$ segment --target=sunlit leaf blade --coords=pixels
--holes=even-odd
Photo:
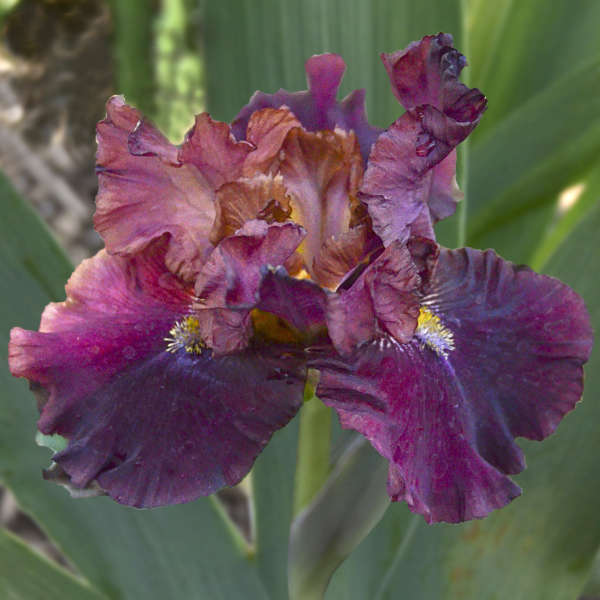
[[[564,421],[550,438],[541,443],[520,441],[526,453],[528,466],[525,472],[515,478],[524,490],[523,496],[485,519],[456,526],[429,526],[419,517],[415,517],[416,527],[402,553],[403,559],[381,573],[379,592],[370,590],[370,597],[384,599],[408,598],[418,600],[437,598],[447,600],[493,598],[509,598],[517,600],[574,600],[586,582],[595,555],[600,543],[600,522],[597,517],[597,499],[600,492],[600,477],[597,466],[600,446],[596,425],[600,419],[600,405],[596,402],[600,389],[600,354],[596,349],[586,369],[585,399]],[[585,298],[596,332],[600,327],[600,280],[593,275],[600,269],[600,254],[594,241],[600,226],[600,202],[594,207],[556,250],[544,270],[573,286]],[[363,550],[361,545],[356,554],[335,575],[328,598],[359,598],[343,580],[362,568],[357,558]],[[394,519],[390,511],[363,545],[372,543],[378,537],[385,539],[390,520],[405,526],[405,516],[400,510]],[[389,563],[390,547],[383,544],[373,561]],[[348,596],[334,595],[340,589],[349,590]]]
[[[207,3],[203,30],[206,61],[207,99],[209,110],[217,119],[231,120],[257,89],[271,93],[282,87],[291,90],[306,89],[304,63],[313,53],[336,52],[343,56],[349,68],[340,89],[342,96],[356,88],[366,88],[368,110],[371,122],[380,125],[389,124],[403,112],[391,93],[387,76],[379,58],[379,52],[396,50],[425,35],[443,30],[459,35],[458,2],[390,0],[375,0],[369,3],[362,0],[309,0],[300,2],[293,0],[225,0]]]
[[[531,207],[551,202],[560,190],[589,170],[592,164],[596,163],[600,152],[600,59],[577,69],[550,85],[505,119],[472,142],[470,156],[468,242],[478,246],[486,233],[494,228],[515,218]]]
[[[54,564],[34,551],[17,538],[0,527],[0,597],[6,600],[32,600],[40,598],[47,600],[101,600],[105,597],[74,577],[64,569]]]
[[[9,328],[14,325],[37,329],[40,312],[48,301],[64,298],[64,284],[71,270],[68,262],[39,221],[21,202],[3,179],[0,190],[0,279],[3,283],[3,292],[0,298],[0,391],[0,478],[15,494],[22,508],[36,520],[87,579],[110,598],[136,599],[193,598],[265,598],[266,594],[253,566],[233,543],[222,520],[208,498],[183,506],[144,511],[122,507],[107,498],[72,500],[64,489],[42,479],[40,470],[49,464],[50,452],[34,443],[37,414],[34,400],[25,381],[12,378],[7,367],[7,345]]]
[[[387,463],[375,452],[364,438],[356,437],[341,457],[326,483],[314,500],[294,520],[290,537],[289,568],[290,598],[299,600],[321,598],[334,571],[380,520],[389,505],[389,498],[386,491]]]

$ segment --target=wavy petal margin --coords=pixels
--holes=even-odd
[[[437,221],[452,215],[461,196],[455,179],[456,156],[454,148],[469,135],[478,123],[487,105],[486,99],[477,88],[469,89],[457,79],[466,62],[464,58],[452,45],[452,37],[447,34],[437,34],[413,43],[406,49],[389,55],[383,54],[382,59],[390,77],[394,93],[408,111],[379,137],[372,150],[361,190],[373,221],[374,229],[387,245],[392,239],[403,239],[411,235],[418,235],[434,239],[433,226]]]
[[[420,335],[418,327],[413,341],[402,345],[388,335],[361,347],[347,360],[314,361],[322,373],[317,393],[324,402],[338,409],[343,426],[361,432],[390,463],[388,490],[393,500],[405,500],[413,512],[422,513],[429,522],[457,522],[482,517],[512,500],[521,491],[506,475],[520,472],[525,466],[524,456],[513,440],[518,436],[540,440],[552,433],[564,415],[575,407],[583,390],[583,364],[588,360],[593,343],[588,313],[581,298],[563,283],[506,262],[491,251],[442,249],[428,296],[423,299],[423,306],[439,318],[442,326],[452,333],[454,347],[445,357],[435,350],[435,338]]]
[[[261,109],[288,107],[306,130],[311,131],[342,129],[347,132],[353,131],[357,136],[363,160],[367,160],[371,147],[381,132],[379,128],[371,126],[368,122],[365,110],[365,90],[355,90],[340,102],[336,100],[338,88],[346,67],[342,57],[336,54],[313,55],[305,64],[309,90],[299,92],[291,92],[281,89],[273,95],[258,91],[253,95],[249,102],[239,113],[232,123],[232,129],[238,141],[247,139],[247,128],[252,115]]]
[[[47,396],[38,425],[45,434],[59,433],[69,440],[68,448],[53,458],[69,474],[73,487],[84,488],[96,481],[115,501],[132,506],[149,507],[185,502],[238,482],[248,471],[273,432],[294,416],[302,401],[304,370],[286,349],[275,346],[265,349],[250,346],[233,354],[217,356],[207,347],[199,353],[180,348],[169,353],[166,339],[173,325],[190,314],[191,290],[174,277],[164,264],[167,242],[164,238],[130,259],[101,253],[80,265],[67,286],[67,302],[49,305],[43,316],[40,333],[13,328],[9,348],[9,365],[14,376],[26,377]],[[214,331],[214,312],[194,313],[204,338]],[[222,318],[216,326],[227,328]]]

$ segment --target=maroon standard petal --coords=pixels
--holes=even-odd
[[[240,481],[274,431],[287,423],[297,410],[302,400],[303,370],[286,349],[274,347],[267,351],[253,347],[225,356],[217,356],[204,344],[214,332],[214,311],[190,314],[191,290],[176,279],[164,266],[165,240],[159,240],[131,260],[102,253],[82,264],[67,285],[68,299],[65,303],[50,305],[44,313],[40,333],[13,328],[9,350],[10,369],[15,376],[22,376],[46,390],[47,399],[38,425],[45,434],[59,433],[70,440],[67,449],[55,457],[76,487],[85,487],[94,480],[118,502],[136,506],[155,506],[189,501]],[[221,319],[216,327],[227,327],[227,319]]]
[[[240,112],[232,124],[232,129],[238,141],[247,139],[247,127],[254,112],[266,108],[279,108],[286,105],[300,121],[303,127],[309,131],[332,130],[338,127],[348,132],[353,131],[359,141],[362,157],[366,161],[372,145],[377,138],[381,130],[369,125],[365,112],[364,90],[355,90],[339,103],[336,99],[338,88],[345,69],[345,64],[342,58],[336,54],[313,55],[305,64],[309,90],[294,93],[281,89],[273,95],[256,91],[249,103]]]
[[[303,228],[293,223],[274,223],[270,225],[264,221],[254,220],[248,222],[235,234],[224,239],[215,249],[199,274],[195,288],[199,307],[210,308],[234,307],[239,308],[253,308],[256,303],[258,290],[262,276],[262,269],[267,266],[281,266],[294,252],[305,236],[305,232]]]
[[[419,313],[418,291],[421,281],[407,246],[395,241],[361,274],[348,290],[341,290],[328,297],[327,319],[330,337],[338,351],[345,355],[350,353],[359,345],[387,332],[403,342],[410,341],[414,333]]]
[[[372,151],[362,188],[376,231],[386,244],[393,239],[403,238],[411,234],[433,238],[433,224],[453,213],[457,202],[461,196],[455,181],[456,154],[454,148],[467,137],[477,124],[486,107],[486,100],[479,90],[468,88],[457,79],[466,62],[463,56],[452,47],[452,37],[446,34],[426,37],[412,44],[405,50],[381,56],[391,80],[394,93],[408,111],[379,138]]]
[[[360,347],[348,360],[321,361],[321,378],[317,395],[339,411],[343,425],[363,433],[390,463],[388,488],[393,500],[406,500],[413,511],[423,514],[429,522],[443,521],[456,522],[483,516],[511,501],[520,491],[505,475],[520,472],[525,466],[523,455],[513,438],[520,436],[540,440],[552,433],[563,416],[574,407],[582,394],[582,365],[590,355],[592,340],[589,318],[580,296],[558,281],[504,261],[494,253],[463,249],[454,251],[442,249],[429,294],[424,299],[414,340],[402,345],[389,336]]]

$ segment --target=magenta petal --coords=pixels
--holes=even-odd
[[[255,304],[264,266],[281,266],[294,252],[305,236],[304,228],[292,223],[276,223],[269,225],[264,221],[253,220],[248,222],[233,235],[222,240],[212,253],[196,281],[196,290],[199,306],[210,308],[234,307],[241,308],[252,308]]]
[[[98,146],[97,165],[99,184],[96,212],[94,218],[95,227],[103,237],[109,252],[124,255],[130,255],[138,252],[154,239],[166,233],[172,234],[166,258],[169,269],[189,280],[193,279],[212,247],[209,241],[209,234],[215,217],[214,194],[210,184],[194,166],[174,164],[176,149],[133,108],[125,104],[123,98],[114,96],[107,103],[107,117],[97,125]]]
[[[94,480],[117,501],[136,506],[153,506],[188,501],[239,481],[248,472],[256,456],[276,429],[283,426],[295,413],[302,400],[304,370],[286,348],[260,349],[253,347],[223,357],[204,347],[199,352],[187,352],[185,347],[169,348],[168,341],[175,324],[190,314],[192,290],[173,276],[164,264],[166,240],[159,240],[130,260],[102,252],[82,264],[69,281],[67,302],[49,305],[43,315],[39,333],[13,328],[9,350],[9,362],[12,375],[26,377],[44,393],[39,429],[46,434],[60,433],[70,441],[66,450],[55,457],[77,487],[85,487]],[[192,313],[199,323],[203,341],[212,343],[212,337],[220,337],[220,344],[240,348],[234,334],[243,315],[229,311],[205,311]],[[243,326],[238,334],[245,341]]]
[[[405,499],[413,511],[423,514],[428,521],[460,521],[483,516],[510,501],[519,490],[504,474],[518,473],[526,465],[514,438],[519,436],[540,440],[552,433],[564,415],[574,408],[582,393],[582,367],[591,353],[592,335],[588,316],[581,298],[567,286],[554,279],[502,260],[494,252],[463,249],[454,251],[443,249],[423,304],[453,336],[453,349],[447,349],[446,356],[435,350],[418,329],[412,342],[402,345],[387,336],[359,348],[348,360],[317,361],[312,365],[322,369],[318,396],[339,410],[343,425],[361,431],[390,463],[389,490],[393,499]]]
[[[342,58],[336,54],[313,55],[305,64],[309,89],[301,92],[291,92],[281,89],[274,94],[256,92],[245,107],[240,112],[232,124],[232,129],[238,141],[246,139],[246,130],[251,116],[255,111],[269,107],[274,108],[285,106],[289,107],[307,131],[333,130],[337,127],[349,132],[353,131],[358,139],[363,160],[367,159],[372,145],[377,138],[381,130],[370,125],[367,120],[364,101],[364,90],[355,90],[339,103],[336,99],[338,88],[345,69],[345,64]]]

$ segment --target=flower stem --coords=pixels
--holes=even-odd
[[[309,504],[328,477],[330,464],[331,424],[331,409],[323,404],[315,395],[316,382],[315,371],[309,373],[304,393],[304,404],[300,412],[300,427],[295,478],[294,495],[294,516]]]

